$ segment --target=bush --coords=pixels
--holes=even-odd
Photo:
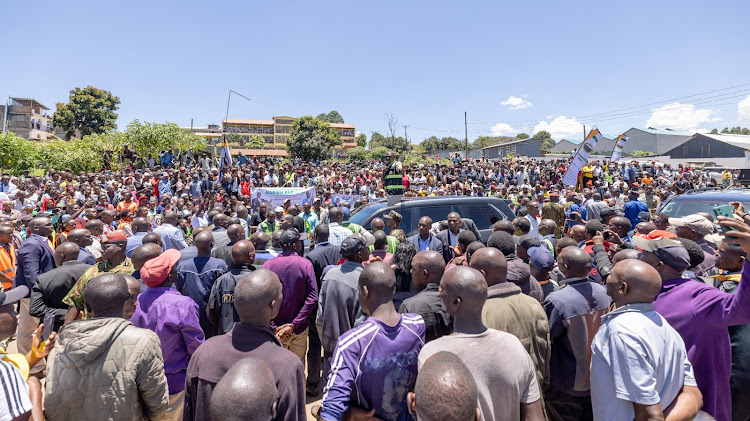
[[[636,150],[630,155],[633,157],[647,157],[652,156],[655,154],[652,152],[648,151]]]
[[[355,147],[347,151],[347,158],[349,162],[366,161],[369,157],[368,152],[362,147]]]
[[[24,170],[30,170],[39,165],[37,151],[37,142],[22,138],[11,132],[0,134],[0,167],[15,175],[21,175]]]
[[[386,156],[387,153],[392,150],[385,147],[379,147],[372,149],[370,152],[370,159],[377,160],[384,160]]]

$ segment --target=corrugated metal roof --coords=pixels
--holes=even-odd
[[[330,123],[330,126],[336,128],[350,128],[354,129],[356,127],[352,124],[344,123]]]
[[[748,150],[750,150],[750,135],[724,134],[702,134],[702,135],[724,143],[730,144],[730,145]]]
[[[270,125],[270,126],[274,125],[274,120],[257,120],[235,119],[224,119],[223,122],[225,124],[238,124],[261,125]]]
[[[522,139],[509,142],[501,143],[481,148],[481,150],[483,150],[496,147],[500,147],[508,145],[512,145],[536,139],[532,137],[533,138]]]
[[[652,134],[663,135],[686,136],[692,136],[696,133],[690,132],[679,131],[673,130],[664,130],[648,128],[637,128],[633,127],[627,131],[634,130],[640,130],[640,131]]]

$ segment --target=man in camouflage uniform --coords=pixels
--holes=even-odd
[[[70,291],[63,299],[63,303],[70,306],[68,313],[65,318],[65,323],[77,319],[80,313],[84,311],[83,300],[83,292],[85,287],[91,279],[103,273],[116,273],[126,275],[132,275],[134,270],[131,260],[125,256],[125,251],[127,243],[127,238],[122,231],[114,231],[102,239],[102,260],[84,272]],[[83,318],[88,317],[84,313]]]
[[[541,216],[542,219],[549,219],[555,222],[557,226],[554,234],[556,238],[560,238],[561,234],[561,230],[565,223],[565,209],[562,204],[559,203],[559,196],[557,192],[551,192],[549,195],[549,202],[545,202],[542,207]]]
[[[653,215],[658,208],[660,204],[660,200],[658,196],[654,194],[654,187],[649,185],[645,189],[645,193],[643,197],[638,199],[644,202],[648,206],[650,214]]]

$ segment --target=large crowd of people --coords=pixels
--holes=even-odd
[[[140,160],[125,167],[78,174],[52,168],[41,175],[0,176],[0,330],[0,378],[6,397],[0,400],[0,420],[306,420],[308,415],[321,420],[686,420],[691,419],[750,420],[750,325],[750,265],[750,217],[742,203],[733,203],[734,218],[701,213],[673,219],[657,210],[668,197],[715,183],[705,171],[653,162],[587,162],[571,187],[562,184],[568,160],[517,159],[436,161],[414,165],[401,164],[390,153],[383,162],[309,162],[240,156],[223,168],[217,159],[165,152],[157,159]],[[405,197],[482,196],[505,198],[515,215],[492,224],[492,234],[483,242],[476,223],[453,211],[437,221],[423,215],[414,227],[400,226],[402,216],[395,210],[363,227],[348,220],[361,206],[399,193]],[[275,204],[253,196],[258,187],[311,187],[316,194]],[[733,173],[726,172],[724,186],[732,184]],[[306,401],[321,401],[307,412]]]

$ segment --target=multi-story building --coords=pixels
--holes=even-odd
[[[223,129],[224,133],[235,133],[248,138],[255,135],[261,136],[265,140],[267,149],[284,149],[290,132],[291,126],[295,118],[287,116],[279,116],[269,120],[224,119],[223,124]],[[346,148],[356,146],[355,137],[355,126],[352,124],[347,124],[331,123],[331,127],[335,129],[340,136],[343,143],[342,146]]]
[[[52,122],[52,116],[47,113],[50,109],[34,99],[24,98],[15,98],[11,97],[7,105],[0,105],[0,128],[12,132],[21,137],[34,140],[38,140],[59,139],[54,133],[54,128]]]
[[[207,145],[211,146],[215,146],[219,144],[222,138],[222,131],[221,127],[217,124],[208,124],[207,127],[183,127],[183,129],[187,130],[195,134],[204,138]]]

